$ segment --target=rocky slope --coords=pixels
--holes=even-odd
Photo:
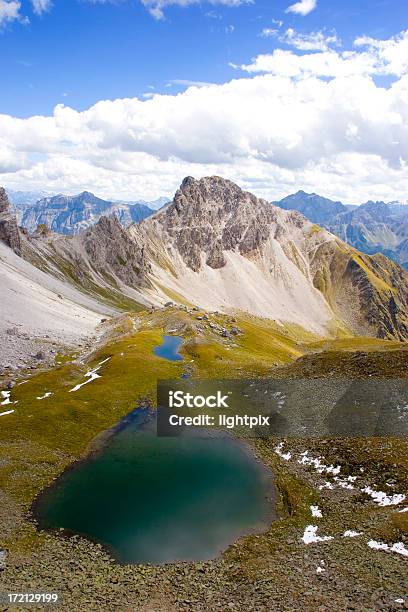
[[[323,229],[311,223],[298,212],[282,210],[242,190],[233,183],[218,177],[211,177],[198,180],[188,177],[183,182],[172,203],[139,224],[123,229],[115,218],[102,219],[83,234],[70,238],[52,236],[32,238],[26,243],[46,264],[56,266],[79,286],[94,293],[126,300],[128,304],[159,304],[171,300],[221,311],[241,310],[274,319],[284,324],[290,323],[323,335],[334,334],[341,330],[363,335],[404,339],[408,337],[408,285],[406,272],[383,256],[370,257],[363,255]]]
[[[125,227],[133,222],[138,222],[154,212],[144,203],[138,202],[126,203],[106,201],[86,191],[74,196],[59,195],[42,198],[34,205],[28,205],[23,209],[21,217],[21,225],[31,232],[35,231],[38,225],[47,225],[52,231],[68,235],[76,234],[94,224],[103,215],[115,215]]]
[[[99,298],[88,295],[78,287],[73,287],[71,282],[52,265],[52,261],[44,261],[24,234],[19,232],[16,220],[10,211],[10,205],[4,190],[0,189],[0,284],[1,288],[0,347],[0,375],[3,370],[11,372],[22,368],[40,366],[52,363],[61,347],[74,346],[83,341],[93,333],[97,324],[108,315],[114,314],[116,310],[105,303]],[[53,235],[47,232],[45,235],[50,239]],[[36,265],[27,261],[31,257]]]
[[[190,178],[185,179],[171,204],[140,225],[129,229],[139,241],[147,238],[146,246],[151,260],[156,262],[155,271],[162,284],[171,288],[193,302],[219,309],[238,308],[280,320],[299,324],[308,329],[327,333],[333,324],[336,328],[344,326],[358,334],[385,337],[407,338],[408,329],[408,277],[400,267],[381,255],[370,257],[361,254],[323,229],[313,225],[297,212],[281,210],[245,192],[229,181],[213,177],[197,180]],[[161,249],[157,243],[158,236],[165,249]]]
[[[364,255],[296,212],[283,210],[242,190],[235,184],[218,176],[197,180],[187,176],[171,203],[140,223],[123,228],[116,217],[102,217],[96,224],[77,236],[65,237],[43,230],[32,236],[23,236],[21,249],[25,258],[52,276],[67,280],[81,290],[113,307],[133,310],[146,305],[160,305],[170,300],[211,310],[230,311],[242,310],[324,335],[331,335],[343,332],[403,340],[408,339],[408,279],[405,271],[382,255],[370,256]]]
[[[408,256],[406,246],[406,242],[408,238],[408,207],[395,204],[387,204],[383,202],[375,202],[369,201],[352,211],[334,216],[327,224],[327,228],[341,238],[364,252],[371,254],[379,252],[388,256],[404,266],[408,265]]]

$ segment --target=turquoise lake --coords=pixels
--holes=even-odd
[[[119,425],[102,448],[68,470],[38,498],[32,511],[41,529],[65,529],[67,534],[81,534],[106,546],[119,563],[147,563],[158,564],[181,560],[207,560],[215,557],[241,535],[265,529],[276,516],[273,509],[273,487],[270,474],[252,455],[245,446],[221,433],[217,436],[202,431],[192,432],[176,438],[157,438],[155,417],[146,409],[138,409]]]

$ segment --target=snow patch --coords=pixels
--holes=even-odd
[[[408,557],[408,550],[402,542],[393,543],[391,547],[387,543],[371,540],[367,543],[369,547],[376,550],[382,550],[388,552],[394,552]]]
[[[310,508],[312,516],[316,518],[322,518],[322,513],[318,506],[316,505],[311,505]]]
[[[339,466],[327,465],[321,462],[321,457],[314,458],[310,456],[307,450],[300,454],[300,459],[298,459],[298,463],[302,465],[311,466],[315,468],[318,473],[324,473],[336,475],[340,473],[341,467]]]
[[[9,410],[7,411],[2,412],[1,411],[0,416],[3,416],[14,413],[14,410]]]
[[[368,486],[360,490],[367,494],[380,506],[387,506],[396,505],[402,502],[406,499],[406,494],[396,494],[389,496],[384,492],[380,491],[376,491]]]
[[[54,394],[51,392],[45,392],[43,396],[37,396],[36,400],[42,400]]]
[[[78,384],[71,389],[70,388],[69,392],[73,392],[77,391],[82,387],[87,384],[101,377],[98,373],[97,373],[103,364],[107,362],[110,358],[111,357],[108,357],[97,365],[93,370],[88,371],[84,376],[88,378],[89,379],[84,382]]]
[[[1,406],[5,405],[16,404],[18,403],[18,400],[13,402],[10,399],[11,391],[1,391],[1,394],[4,399],[0,404]]]
[[[334,539],[332,536],[317,536],[318,527],[313,525],[308,525],[305,529],[302,539],[305,544],[327,541]]]
[[[343,534],[342,538],[343,537],[347,537],[352,538],[362,535],[362,532],[358,532],[353,530],[346,530]]]
[[[287,461],[291,459],[292,455],[291,456],[291,452],[284,453],[282,449],[283,449],[283,444],[282,442],[274,449],[276,454],[277,454],[283,459]]]

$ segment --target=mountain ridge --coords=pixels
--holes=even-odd
[[[408,250],[407,246],[408,232],[408,206],[394,202],[387,202],[370,200],[358,206],[348,206],[314,194],[307,194],[301,190],[294,194],[274,203],[276,205],[286,209],[291,207],[299,211],[312,221],[324,227],[352,246],[368,254],[382,253],[408,269]]]
[[[242,311],[272,319],[283,325],[295,325],[323,336],[349,333],[402,340],[408,338],[408,278],[404,270],[382,255],[370,256],[361,253],[324,229],[312,223],[297,211],[282,209],[243,190],[232,182],[220,177],[206,177],[198,180],[186,176],[170,204],[140,222],[123,228],[116,216],[102,217],[92,226],[76,236],[63,236],[44,231],[32,236],[22,236],[23,256],[50,273],[67,279],[81,290],[115,307],[131,309],[162,304],[169,300],[224,312]]]

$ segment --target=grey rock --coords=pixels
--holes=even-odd
[[[0,187],[0,240],[12,249],[18,254],[21,254],[21,244],[19,232],[16,217],[12,215],[8,198],[4,188]]]
[[[3,549],[0,549],[0,571],[2,571],[6,569],[6,561],[8,554],[7,556],[7,551]]]

